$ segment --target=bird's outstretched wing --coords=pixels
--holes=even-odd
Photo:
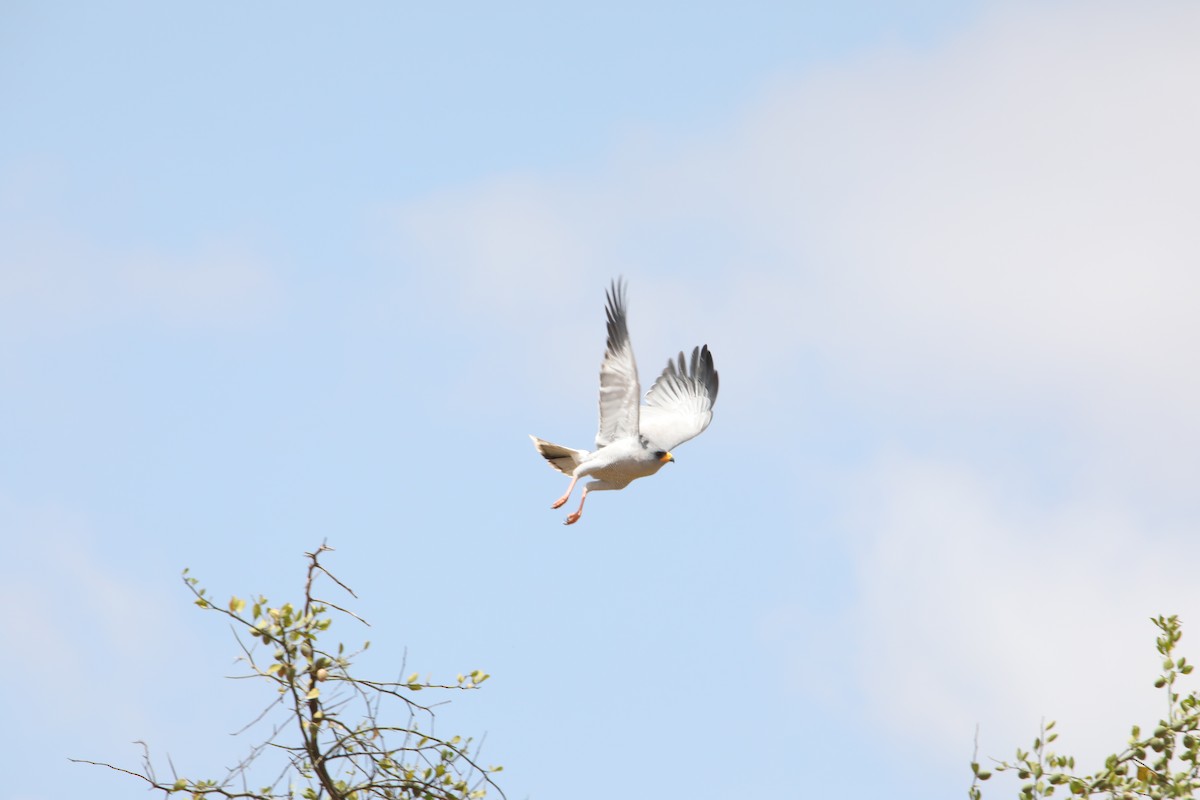
[[[689,362],[681,351],[677,362],[669,360],[667,366],[646,395],[646,406],[641,409],[640,432],[651,443],[668,451],[702,433],[709,425],[719,386],[718,375],[709,349],[705,346],[694,348]]]
[[[624,281],[616,280],[606,294],[607,339],[605,356],[600,369],[599,424],[596,440],[598,448],[624,437],[637,436],[639,431],[639,405],[640,387],[635,360],[627,329]]]

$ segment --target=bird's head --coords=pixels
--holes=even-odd
[[[654,454],[658,461],[664,464],[675,461],[674,457],[670,452],[659,450]]]

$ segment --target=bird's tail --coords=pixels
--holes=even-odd
[[[574,470],[588,453],[586,451],[570,449],[538,438],[531,435],[530,437],[538,451],[553,468],[566,475],[572,475]]]

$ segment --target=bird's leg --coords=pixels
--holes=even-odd
[[[569,515],[564,522],[564,525],[571,525],[578,521],[581,515],[588,491],[586,487],[581,491],[581,501],[577,511]]]
[[[568,488],[564,495],[555,501],[552,505],[552,509],[556,509],[559,508],[567,502],[578,480],[578,476],[573,476]]]

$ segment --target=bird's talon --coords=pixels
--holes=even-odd
[[[573,524],[578,521],[581,516],[581,513],[571,513],[565,520],[563,524],[565,525],[569,525]]]

